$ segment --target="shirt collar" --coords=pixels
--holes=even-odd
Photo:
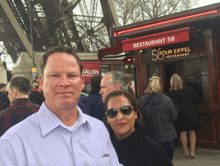
[[[59,126],[60,126],[67,129],[68,131],[68,127],[65,125],[63,123],[53,112],[48,109],[44,102],[43,103],[40,108],[37,114],[41,130],[41,132],[43,137],[53,130]],[[89,131],[90,129],[91,131],[91,125],[89,124],[88,117],[85,116],[79,107],[77,107],[79,112],[79,114],[77,122],[74,124],[77,124],[77,128],[82,125],[86,125]]]
[[[22,103],[22,104],[27,102],[30,101],[29,98],[19,98],[12,102],[13,105],[18,105],[16,104]]]

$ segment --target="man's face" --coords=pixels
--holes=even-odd
[[[10,101],[10,103],[12,103],[16,100],[16,96],[15,93],[16,89],[15,88],[11,90],[8,86],[8,97]]]
[[[116,90],[116,86],[113,85],[109,83],[110,78],[111,80],[111,75],[105,75],[102,79],[100,85],[101,89],[100,90],[100,94],[102,95],[102,99],[104,103],[105,102],[106,96],[111,92],[115,90]]]
[[[36,89],[34,88],[39,87],[39,83],[38,82],[34,82],[33,85],[33,89]]]
[[[6,92],[6,86],[5,86],[1,88],[1,92]]]
[[[73,106],[73,109],[76,105],[77,107],[79,96],[80,98],[81,91],[84,85],[83,79],[82,79],[80,71],[79,66],[75,57],[67,53],[58,52],[52,54],[48,57],[46,65],[44,71],[44,76],[40,76],[39,80],[42,90],[43,88],[45,98],[45,102],[48,108],[52,111],[54,110],[52,109],[57,109],[61,108],[65,106]]]

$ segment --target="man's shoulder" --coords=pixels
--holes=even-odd
[[[6,115],[4,114],[7,113],[10,109],[11,111],[11,106],[10,106],[5,109],[1,111],[0,112],[0,121],[1,119],[2,118]]]
[[[36,104],[29,102],[23,105],[21,105],[13,104],[8,107],[4,110],[0,112],[0,118],[4,117],[7,114],[11,114],[11,113],[20,115],[23,114],[30,113],[30,114],[34,113],[38,111],[40,107],[41,106]]]
[[[12,109],[21,108],[22,109],[23,107],[23,109],[27,108],[27,110],[30,109],[39,109],[40,107],[41,106],[32,102],[28,99],[16,99],[20,102],[18,102],[14,104],[12,104],[10,108]]]
[[[31,107],[38,108],[39,110],[40,107],[41,106],[37,104],[30,101],[29,100],[26,104],[27,107]]]
[[[16,135],[17,136],[20,138],[28,136],[30,134],[26,134],[29,133],[34,130],[34,128],[38,127],[39,128],[37,124],[38,124],[36,114],[37,113],[33,114],[28,117],[22,121],[16,124],[10,128],[3,134],[1,138],[5,140],[11,141],[9,140],[15,139]]]

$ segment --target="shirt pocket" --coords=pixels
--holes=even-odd
[[[112,166],[111,162],[112,163],[113,162],[110,158],[110,154],[104,154],[101,156],[94,157],[92,158],[86,158],[88,159],[84,160],[85,164],[85,166]]]

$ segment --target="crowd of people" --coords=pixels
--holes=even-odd
[[[150,79],[144,95],[138,100],[136,99],[135,92],[131,84],[132,77],[117,71],[113,71],[106,73],[103,77],[99,76],[93,76],[90,81],[91,91],[89,95],[81,94],[84,87],[84,80],[82,74],[83,67],[80,58],[75,54],[71,48],[59,45],[50,49],[43,55],[41,67],[42,73],[39,77],[39,81],[33,82],[33,88],[30,92],[30,83],[28,79],[24,77],[13,77],[7,86],[8,90],[8,98],[5,92],[6,84],[0,84],[1,91],[0,96],[1,111],[0,112],[0,157],[1,155],[0,165],[57,165],[104,166],[102,165],[117,166],[121,165],[128,166],[172,166],[172,160],[175,147],[175,140],[180,134],[180,140],[182,144],[185,157],[190,157],[195,158],[195,131],[200,130],[201,126],[196,105],[199,101],[197,96],[191,87],[183,87],[181,78],[176,74],[171,77],[170,84],[170,91],[165,95],[163,92],[160,77],[154,76]],[[187,132],[189,132],[189,137],[191,148],[190,154],[187,148]]]

